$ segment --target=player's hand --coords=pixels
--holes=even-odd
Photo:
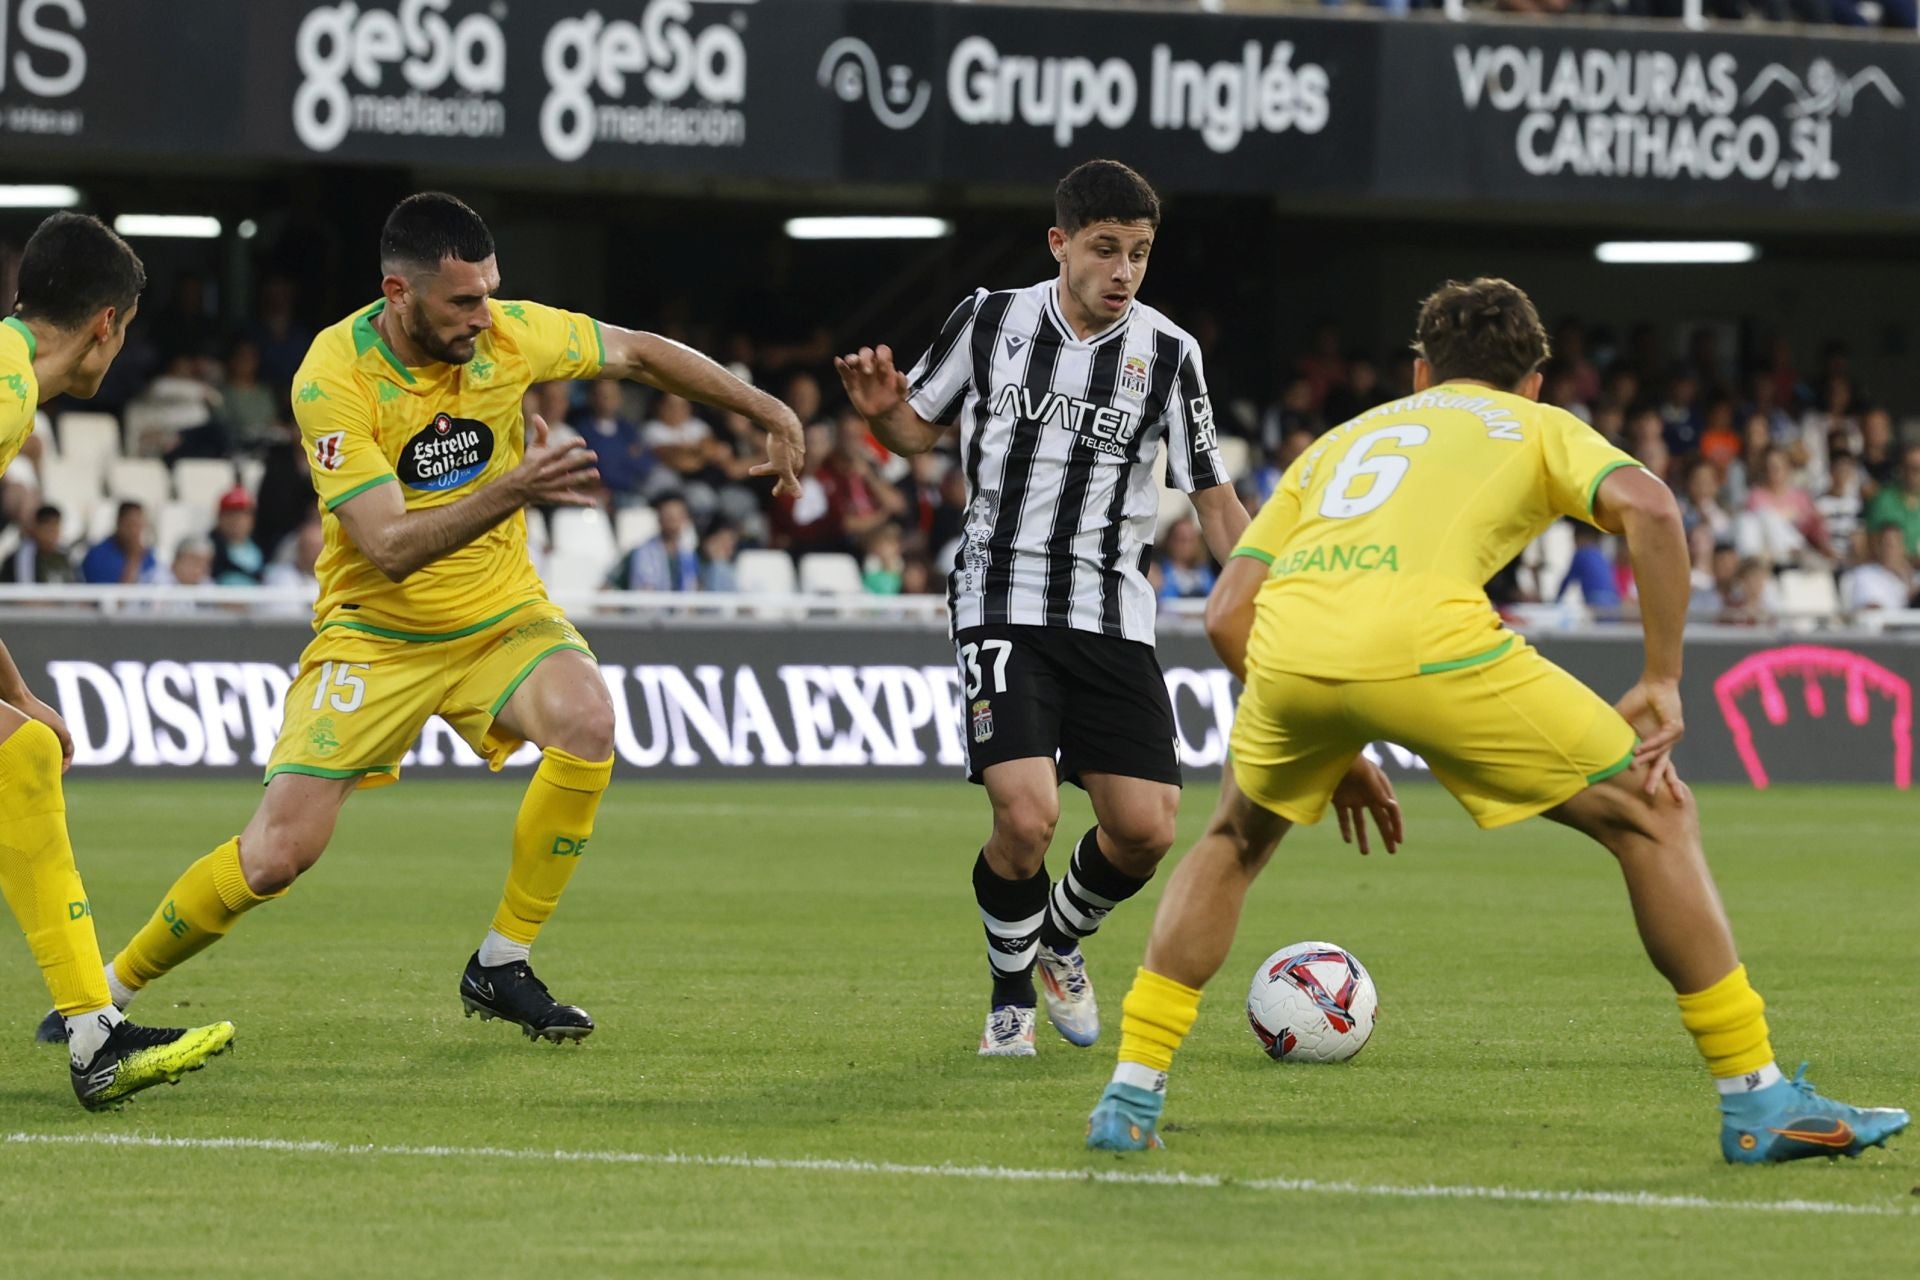
[[[1335,790],[1332,799],[1343,841],[1351,844],[1356,843],[1362,856],[1371,853],[1366,817],[1370,813],[1389,854],[1396,853],[1404,838],[1403,819],[1390,779],[1373,762],[1362,756],[1357,758]]]
[[[1646,768],[1645,793],[1653,798],[1664,785],[1677,801],[1683,797],[1682,785],[1671,759],[1672,750],[1684,736],[1685,727],[1677,680],[1656,679],[1644,676],[1616,705],[1616,709],[1642,739],[1634,754],[1634,764]]]
[[[12,701],[15,706],[30,718],[48,726],[55,734],[60,744],[62,755],[62,774],[66,772],[71,765],[74,753],[74,746],[68,729],[61,715],[50,706],[31,694],[27,694]]]
[[[776,401],[777,409],[758,422],[767,434],[767,460],[748,468],[751,476],[776,475],[774,495],[797,497],[802,493],[798,474],[805,460],[805,440],[803,427],[789,406]]]
[[[598,480],[597,461],[591,449],[579,438],[550,444],[548,424],[536,413],[529,421],[527,445],[521,463],[509,474],[522,498],[523,505],[597,506],[597,496],[589,490]]]
[[[835,359],[835,367],[855,409],[870,421],[888,415],[905,403],[910,387],[907,376],[896,369],[890,347],[883,344],[876,348],[863,347],[858,351]]]

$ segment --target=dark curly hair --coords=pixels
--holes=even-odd
[[[1094,159],[1077,166],[1060,181],[1055,192],[1055,224],[1070,235],[1091,224],[1103,221],[1145,222],[1157,228],[1161,215],[1160,199],[1147,180],[1130,167],[1114,160]]]
[[[1503,279],[1482,277],[1466,282],[1448,281],[1421,302],[1413,349],[1432,365],[1435,382],[1468,379],[1487,382],[1504,389],[1514,389],[1545,363],[1551,352],[1548,336],[1533,303],[1522,289]]]

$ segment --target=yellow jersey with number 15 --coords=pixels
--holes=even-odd
[[[0,473],[4,473],[34,429],[39,389],[33,366],[37,343],[30,329],[16,317],[10,316],[0,323]]]
[[[396,484],[409,511],[451,504],[516,467],[524,453],[523,395],[533,383],[596,377],[605,362],[599,326],[591,317],[530,302],[489,300],[493,326],[477,339],[474,357],[464,364],[403,365],[372,323],[385,306],[384,299],[327,328],[316,338],[294,379],[293,408],[323,513],[324,547],[315,570],[320,586],[315,631],[340,626],[406,639],[431,640],[469,632],[546,593],[528,557],[525,516],[521,512],[395,584],[360,552],[333,513],[341,504],[377,486]]]
[[[1471,384],[1447,384],[1380,406],[1327,433],[1293,463],[1234,551],[1267,563],[1248,652],[1248,667],[1340,680],[1383,680],[1451,669],[1497,658],[1514,643],[1485,595],[1484,583],[1556,519],[1568,515],[1591,523],[1593,498],[1607,473],[1639,463],[1571,414],[1518,396]]]

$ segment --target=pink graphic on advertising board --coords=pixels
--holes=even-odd
[[[1795,713],[1786,683],[1799,680],[1798,698],[1807,717],[1824,721],[1831,709],[1827,682],[1839,681],[1840,709],[1852,726],[1869,726],[1877,699],[1892,707],[1891,738],[1894,786],[1904,790],[1911,787],[1913,746],[1912,687],[1908,680],[1858,653],[1815,645],[1794,645],[1750,654],[1716,678],[1714,686],[1716,699],[1742,763],[1755,788],[1769,787],[1769,772],[1755,741],[1755,727],[1737,701],[1743,695],[1756,693],[1759,711],[1769,726],[1785,726]]]

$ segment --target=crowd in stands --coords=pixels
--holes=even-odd
[[[840,397],[825,338],[788,347],[694,334],[725,353],[735,371],[781,394],[807,427],[800,495],[771,499],[771,483],[748,473],[765,448],[754,424],[624,382],[556,383],[534,387],[522,409],[584,439],[599,458],[599,508],[527,513],[533,555],[558,592],[602,587],[659,592],[806,591],[908,595],[943,592],[965,517],[966,488],[953,443],[912,460],[888,455]],[[1644,324],[1622,337],[1570,321],[1559,325],[1542,397],[1580,417],[1666,480],[1682,502],[1692,551],[1696,618],[1737,624],[1912,607],[1920,542],[1920,445],[1903,448],[1894,416],[1857,384],[1846,350],[1831,344],[1803,371],[1789,342],[1738,362],[1714,329],[1692,333],[1675,361],[1673,335]],[[287,387],[312,334],[295,320],[291,289],[270,281],[256,325],[226,340],[205,322],[192,286],[136,333],[95,403],[51,406],[58,430],[42,430],[0,485],[0,581],[311,586],[322,535],[305,459],[292,426]],[[1323,431],[1411,388],[1411,356],[1354,352],[1328,323],[1288,362],[1269,405],[1219,394],[1223,453],[1247,509],[1258,510],[1288,465]],[[1633,613],[1633,571],[1611,539],[1572,522],[1549,533],[1489,586],[1498,605],[1577,601],[1604,618]],[[1150,576],[1164,599],[1205,597],[1217,570],[1183,497],[1167,496]]]

